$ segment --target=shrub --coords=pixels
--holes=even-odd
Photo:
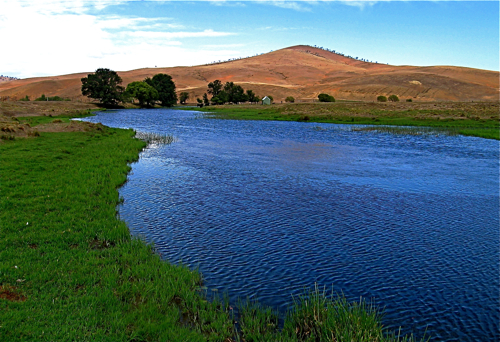
[[[295,99],[293,98],[295,97],[290,96],[286,97],[285,102],[287,102],[294,103]]]
[[[35,99],[34,101],[47,101],[47,99],[45,95],[43,94],[42,93],[41,97]]]
[[[412,101],[411,97],[410,99],[406,99],[406,102],[412,102]]]
[[[318,95],[318,98],[320,102],[335,102],[335,98],[333,96],[323,93]]]
[[[382,95],[380,96],[378,96],[377,99],[378,102],[387,102],[387,97]]]
[[[25,97],[20,99],[19,101],[30,101],[29,97],[27,94]]]
[[[399,102],[399,99],[397,95],[392,94],[392,95],[389,96],[388,100],[392,102]]]

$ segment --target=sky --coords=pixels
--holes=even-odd
[[[275,1],[271,0],[249,1],[138,1],[116,0],[0,0],[0,74],[20,78],[61,75],[82,72],[92,72],[99,68],[108,68],[119,72],[147,67],[190,66],[265,53],[295,45],[308,45],[328,48],[351,56],[393,65],[451,65],[499,71],[499,1],[493,1]]]

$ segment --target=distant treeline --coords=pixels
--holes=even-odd
[[[345,55],[344,53],[334,50],[322,47],[316,46],[317,45],[312,46],[310,45],[306,45],[312,47],[333,53],[334,53],[341,56],[353,59],[354,60],[358,60],[371,63],[377,63],[378,65],[378,61],[373,62],[372,60],[364,59],[365,58],[354,57],[349,55]],[[323,57],[318,54],[308,50],[305,51],[308,53],[310,53],[317,56],[321,57]]]
[[[0,75],[0,81],[6,81],[17,80],[20,78],[7,76],[3,75]]]
[[[358,60],[366,62],[379,64],[378,61],[372,62],[374,61],[370,60],[364,58],[356,57],[342,53],[332,49],[321,47],[314,45],[315,46],[310,45],[306,45],[304,46],[309,46],[312,48],[322,49],[322,50],[337,54],[338,55],[345,57],[350,58],[354,60]],[[225,60],[220,60],[214,61],[204,64],[205,65],[209,65],[220,64],[229,62],[237,60],[245,59],[265,54],[266,53],[258,53],[252,56],[251,56],[232,58]],[[318,54],[309,50],[306,50],[306,52],[317,56],[321,57],[323,57]],[[268,52],[272,52],[275,50],[272,50]]]

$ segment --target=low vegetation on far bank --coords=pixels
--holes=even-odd
[[[385,103],[367,102],[337,102],[333,103],[298,103],[276,104],[271,106],[251,105],[236,105],[212,106],[199,109],[207,113],[211,113],[214,117],[226,119],[295,121],[327,123],[376,125],[417,126],[437,127],[450,130],[460,134],[500,140],[499,121],[499,102],[469,102],[465,103],[455,102],[424,103],[412,102],[389,102]]]
[[[163,261],[152,246],[130,236],[128,227],[116,217],[116,205],[122,201],[116,188],[126,181],[130,166],[147,143],[133,138],[137,132],[81,122],[68,122],[71,117],[85,114],[78,113],[62,113],[57,118],[49,115],[34,116],[4,117],[35,129],[45,124],[46,129],[37,135],[25,137],[16,134],[13,139],[0,141],[0,180],[0,337],[1,341],[51,341],[58,340],[101,341],[313,341],[413,341],[413,338],[401,338],[383,329],[378,311],[362,301],[351,303],[341,296],[330,296],[316,288],[299,297],[281,325],[279,315],[271,309],[262,307],[257,303],[241,303],[239,317],[233,314],[233,308],[223,299],[207,295],[202,289],[202,277],[198,272]],[[170,143],[168,137],[144,137],[165,143]],[[75,125],[71,131],[57,125]]]

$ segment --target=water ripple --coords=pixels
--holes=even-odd
[[[390,328],[402,326],[404,332],[422,336],[426,330],[435,341],[499,341],[499,219],[498,142],[470,137],[434,135],[411,136],[352,131],[351,126],[286,122],[227,121],[203,119],[191,112],[170,110],[127,110],[100,114],[88,120],[116,127],[131,127],[141,131],[175,135],[179,140],[170,146],[155,146],[144,151],[125,185],[120,191],[125,200],[118,210],[132,232],[154,243],[165,259],[200,268],[208,287],[228,292],[231,300],[241,297],[257,298],[263,303],[284,310],[291,302],[291,296],[316,283],[343,293],[353,301],[363,297],[385,309],[384,324]]]

